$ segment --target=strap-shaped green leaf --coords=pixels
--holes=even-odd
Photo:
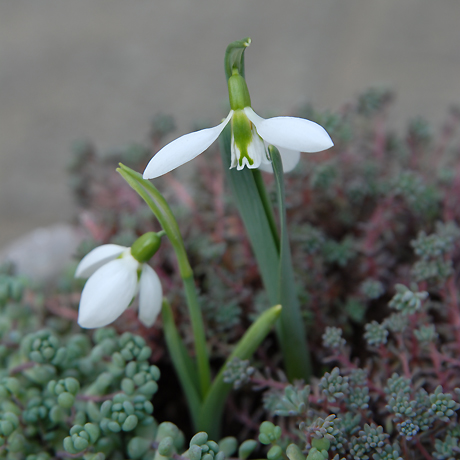
[[[177,374],[186,397],[194,426],[197,427],[200,412],[201,402],[194,379],[197,379],[196,370],[185,348],[175,324],[172,311],[168,301],[164,298],[162,306],[162,314],[163,328],[167,346]]]
[[[277,328],[278,337],[283,354],[287,374],[290,380],[301,378],[308,381],[310,374],[310,358],[294,280],[286,222],[283,173],[281,162],[278,151],[273,164],[277,186],[277,194],[280,216],[281,238],[278,239],[272,211],[259,170],[243,169],[239,171],[235,169],[229,169],[231,156],[230,145],[231,127],[227,127],[220,136],[220,147],[224,167],[234,200],[244,224],[249,239],[257,261],[260,273],[271,304],[280,303],[283,307],[283,312]]]
[[[283,311],[277,329],[280,336],[280,342],[284,357],[285,366],[290,379],[301,378],[308,381],[311,371],[310,355],[306,339],[305,325],[301,315],[300,306],[296,288],[290,248],[286,217],[285,195],[283,170],[281,156],[275,146],[269,146],[269,150],[276,183],[280,225],[280,260],[278,278],[279,294],[279,301],[283,306]]]
[[[282,308],[279,304],[267,310],[261,315],[257,319],[250,327],[239,341],[214,380],[210,390],[203,403],[198,424],[199,429],[207,432],[211,439],[218,439],[220,434],[220,424],[223,410],[226,398],[233,385],[224,382],[223,377],[226,366],[232,359],[237,358],[243,360],[251,357],[268,334],[280,315]]]
[[[254,177],[252,170],[245,168],[239,171],[230,168],[231,160],[230,142],[231,130],[227,125],[220,137],[220,149],[224,168],[228,182],[230,186],[233,198],[242,219],[259,267],[260,273],[269,298],[269,302],[273,305],[278,303],[278,275],[279,259],[278,244],[273,233],[273,228],[267,215],[266,207],[269,203],[263,201],[258,190],[258,184]]]

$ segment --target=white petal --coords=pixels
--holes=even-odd
[[[305,119],[292,117],[277,117],[266,119],[259,117],[249,106],[244,110],[249,119],[254,123],[259,134],[267,143],[272,144],[278,147],[296,151],[313,153],[328,149],[333,146],[333,142],[325,129],[316,123]]]
[[[77,267],[75,277],[80,278],[86,278],[90,276],[101,267],[108,262],[117,258],[127,248],[123,246],[112,244],[107,244],[98,247],[89,252],[81,261]]]
[[[282,160],[283,170],[285,173],[293,170],[299,162],[301,153],[299,151],[295,151],[281,148],[278,148]],[[259,168],[260,169],[266,172],[273,173],[273,169],[271,163],[266,164],[262,163]]]
[[[163,147],[149,162],[143,174],[143,179],[152,179],[163,175],[193,159],[207,149],[219,136],[232,117],[233,111],[230,112],[226,119],[220,124],[214,127],[201,130],[182,136]]]
[[[153,325],[161,309],[163,293],[161,283],[159,278],[155,271],[148,265],[144,264],[140,280],[139,309],[139,319],[145,326],[149,327]]]
[[[106,264],[94,273],[87,282],[83,290],[80,302],[78,321],[79,325],[84,328],[92,328],[103,327],[115,321],[124,311],[129,305],[135,294],[137,285],[137,268],[138,264],[133,257],[125,257],[110,262]]]

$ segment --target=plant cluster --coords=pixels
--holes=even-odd
[[[0,388],[0,455],[11,459],[46,460],[53,458],[156,458],[222,460],[224,456],[247,459],[259,444],[266,445],[268,460],[370,459],[375,460],[424,459],[447,460],[460,458],[460,426],[457,421],[460,393],[460,311],[458,287],[460,246],[460,171],[457,167],[459,111],[453,108],[438,136],[421,118],[411,122],[403,136],[387,131],[385,123],[393,96],[388,90],[369,90],[336,114],[315,112],[310,106],[299,107],[296,115],[312,119],[325,127],[336,144],[335,150],[304,157],[298,167],[285,177],[287,213],[297,287],[312,353],[315,378],[310,382],[287,382],[280,370],[280,354],[272,336],[250,361],[233,359],[222,373],[225,383],[235,386],[224,426],[241,441],[248,435],[257,438],[238,443],[234,437],[215,442],[202,432],[192,438],[185,453],[185,437],[176,425],[168,422],[158,423],[152,416],[162,365],[169,369],[159,321],[152,329],[143,328],[130,310],[112,328],[97,330],[92,336],[78,332],[74,323],[81,284],[64,274],[53,293],[32,292],[6,267],[0,274],[0,357],[2,365]],[[270,306],[245,231],[228,194],[215,145],[199,159],[188,189],[177,172],[158,179],[179,223],[191,264],[195,270],[211,358],[218,363],[226,359],[253,319]],[[79,249],[79,259],[100,243],[114,243],[129,247],[143,233],[161,230],[142,201],[114,171],[119,160],[140,171],[175,126],[169,116],[154,118],[148,145],[132,145],[101,156],[90,143],[76,143],[70,168],[72,189],[81,208],[78,219],[89,235]],[[167,242],[155,254],[154,265],[176,317],[179,331],[189,345],[193,340],[175,259]],[[275,203],[275,181],[268,174],[269,198]]]

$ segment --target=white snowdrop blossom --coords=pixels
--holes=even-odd
[[[272,144],[279,150],[285,172],[291,171],[299,161],[301,152],[318,152],[332,147],[333,143],[326,130],[315,122],[300,118],[283,116],[265,119],[256,114],[252,109],[248,90],[244,78],[236,72],[228,79],[229,96],[231,109],[225,120],[215,127],[204,129],[182,136],[163,147],[150,161],[143,174],[144,179],[153,179],[169,172],[193,159],[206,150],[219,136],[227,125],[231,123],[232,132],[231,139],[231,168],[243,169],[245,166],[249,168],[259,168],[268,172],[272,172],[272,167],[267,151],[268,145]]]
[[[79,306],[78,323],[82,328],[97,328],[106,326],[116,320],[129,306],[135,296],[139,293],[139,319],[145,326],[149,327],[153,325],[161,309],[162,299],[162,287],[158,276],[151,267],[133,256],[134,245],[130,248],[113,244],[107,244],[96,248],[87,254],[78,265],[75,275],[78,279],[89,277],[83,289]]]

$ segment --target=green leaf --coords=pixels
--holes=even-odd
[[[268,217],[269,213],[266,208],[269,207],[268,198],[264,201],[259,193],[260,181],[254,177],[253,170],[246,168],[238,171],[234,168],[230,170],[231,160],[230,142],[231,138],[231,128],[227,125],[220,137],[220,147],[224,169],[231,189],[233,198],[245,226],[260,271],[264,286],[267,291],[270,303],[273,305],[278,303],[278,274],[279,260],[278,243],[274,235],[273,220]]]
[[[284,359],[287,374],[290,380],[301,378],[308,381],[310,374],[310,359],[303,320],[301,315],[294,278],[287,229],[285,207],[283,172],[278,150],[274,156],[278,155],[273,164],[276,182],[280,216],[281,239],[278,238],[272,210],[259,170],[243,169],[239,171],[235,169],[230,169],[231,154],[230,145],[231,130],[228,125],[220,136],[221,153],[224,167],[234,200],[244,224],[251,244],[270,303],[283,305],[283,311],[280,322],[277,327],[277,332]]]
[[[301,378],[308,382],[311,372],[311,365],[309,351],[306,339],[305,325],[301,315],[300,307],[296,288],[287,228],[283,169],[281,157],[275,146],[269,146],[269,151],[271,156],[277,191],[277,197],[279,205],[279,215],[281,232],[280,245],[279,284],[279,303],[284,307],[277,328],[288,377],[292,380]]]
[[[187,399],[191,416],[195,427],[197,426],[201,403],[197,388],[191,377],[195,371],[193,364],[184,346],[176,327],[172,311],[170,306],[165,298],[162,305],[162,316],[164,333],[169,352],[182,387]]]
[[[223,377],[226,365],[235,358],[244,359],[250,358],[268,334],[281,313],[282,307],[279,305],[275,305],[263,313],[259,317],[249,328],[237,344],[216,377],[203,403],[198,423],[199,429],[205,431],[211,439],[219,439],[219,434],[221,417],[227,395],[233,386],[224,382]]]

